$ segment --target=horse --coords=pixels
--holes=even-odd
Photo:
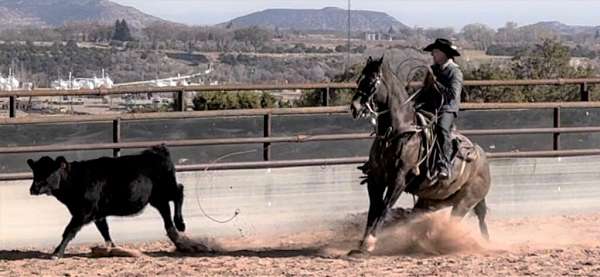
[[[411,215],[439,210],[451,206],[451,217],[461,220],[472,208],[477,216],[481,234],[485,239],[489,239],[488,229],[485,220],[487,209],[485,198],[491,186],[491,180],[489,166],[484,150],[453,129],[452,135],[455,153],[452,162],[453,176],[447,180],[438,180],[425,173],[430,171],[432,164],[425,162],[431,159],[435,141],[434,128],[422,114],[415,109],[413,95],[408,95],[407,88],[383,61],[383,56],[379,59],[369,58],[357,81],[357,89],[352,99],[350,107],[354,119],[370,116],[375,127],[375,137],[371,147],[368,161],[359,168],[366,174],[364,181],[367,185],[369,200],[369,207],[365,231],[358,249],[349,252],[368,254],[375,249],[378,231],[382,226],[385,219],[403,192],[410,193],[418,198],[412,210]],[[431,120],[435,124],[435,116]]]

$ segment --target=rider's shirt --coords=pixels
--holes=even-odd
[[[463,83],[463,74],[459,66],[450,59],[445,65],[432,65],[431,67],[436,78],[436,84],[439,90],[444,96],[444,102],[440,112],[458,112],[459,108]]]

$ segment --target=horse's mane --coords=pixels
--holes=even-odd
[[[382,76],[387,83],[388,83],[389,89],[388,93],[392,96],[404,101],[408,98],[408,94],[405,89],[406,81],[401,80],[392,70],[388,61],[384,61],[381,66],[381,70]]]
[[[387,103],[390,110],[391,121],[390,123],[394,129],[401,133],[404,129],[409,129],[414,119],[414,111],[413,103],[407,103],[409,96],[405,88],[405,83],[396,76],[387,62],[383,62],[381,65],[381,70],[382,78],[386,84],[389,102]]]

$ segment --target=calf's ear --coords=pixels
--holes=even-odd
[[[56,159],[56,163],[59,163],[60,164],[60,168],[65,169],[69,168],[68,167],[68,163],[66,159],[62,156],[60,156]]]
[[[31,159],[29,159],[28,158],[27,163],[31,169],[33,169],[34,163],[35,162]]]

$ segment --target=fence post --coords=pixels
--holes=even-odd
[[[113,141],[114,143],[118,143],[121,142],[121,120],[122,119],[118,118],[114,120],[113,121]],[[114,148],[113,151],[113,156],[115,157],[119,157],[120,155],[120,148]]]
[[[556,107],[555,109],[554,107],[554,128],[560,128],[561,124],[560,107]],[[553,150],[560,150],[560,132],[555,132],[553,135]]]
[[[580,100],[583,101],[591,101],[590,98],[590,93],[588,85],[586,82],[580,84]]]
[[[181,112],[185,111],[185,91],[183,90],[177,92],[177,98],[176,107],[176,111],[180,111]]]
[[[10,96],[9,99],[9,117],[12,118],[16,117],[16,96]]]
[[[272,113],[268,113],[264,115],[263,132],[264,138],[271,137],[272,133]],[[263,145],[263,161],[267,161],[271,160],[271,143],[265,142]]]
[[[323,89],[321,93],[322,93],[321,98],[322,102],[322,106],[329,106],[330,88],[328,87],[324,89]]]

